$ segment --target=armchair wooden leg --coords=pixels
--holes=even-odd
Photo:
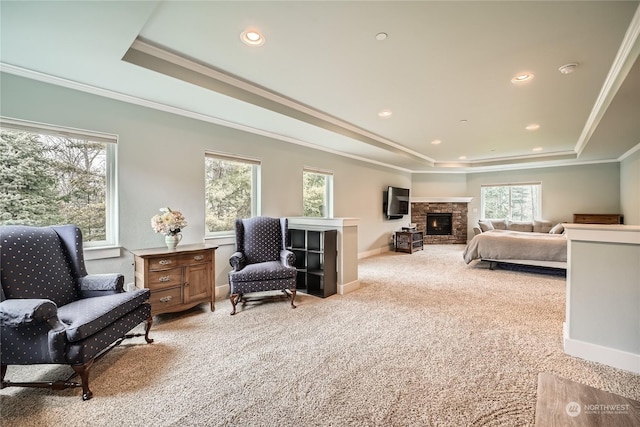
[[[73,370],[80,376],[83,390],[82,399],[86,401],[92,398],[93,394],[89,387],[89,371],[94,362],[93,358],[82,365],[72,365]]]
[[[296,307],[296,305],[294,305],[294,301],[296,294],[296,289],[290,289],[291,295],[291,308],[295,309]]]
[[[232,294],[230,295],[230,299],[232,306],[232,310],[231,315],[235,315],[236,313],[236,305],[239,298],[239,294]]]
[[[149,332],[151,328],[153,321],[153,317],[150,315],[145,322],[145,339],[147,343],[153,343],[154,340],[149,338]]]

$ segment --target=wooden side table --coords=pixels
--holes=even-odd
[[[395,252],[401,252],[412,253],[416,251],[423,250],[424,238],[423,232],[413,231],[396,231],[395,236]]]
[[[215,294],[214,289],[215,265],[215,252],[217,246],[201,244],[179,246],[175,249],[159,248],[132,250],[134,256],[135,286],[140,289],[147,288],[151,290],[150,302],[152,315],[170,312],[182,311],[204,302],[210,303],[210,310],[214,311]]]

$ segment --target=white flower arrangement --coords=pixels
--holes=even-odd
[[[172,210],[168,207],[160,209],[161,214],[154,215],[151,219],[151,225],[156,233],[161,233],[165,235],[177,235],[183,228],[187,226],[187,222],[184,216],[180,211]]]

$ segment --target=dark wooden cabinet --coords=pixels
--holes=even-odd
[[[288,229],[290,246],[288,248],[296,255],[297,281],[296,286],[297,290],[316,296],[326,297],[337,293],[337,230],[321,230]]]
[[[574,214],[573,222],[583,224],[623,224],[623,217],[618,214]]]
[[[423,250],[424,236],[423,232],[413,231],[397,231],[395,234],[395,248],[396,252],[401,252],[412,253],[416,251]]]

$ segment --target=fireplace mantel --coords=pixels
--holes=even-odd
[[[416,203],[470,203],[473,199],[473,197],[411,197],[409,202]]]

